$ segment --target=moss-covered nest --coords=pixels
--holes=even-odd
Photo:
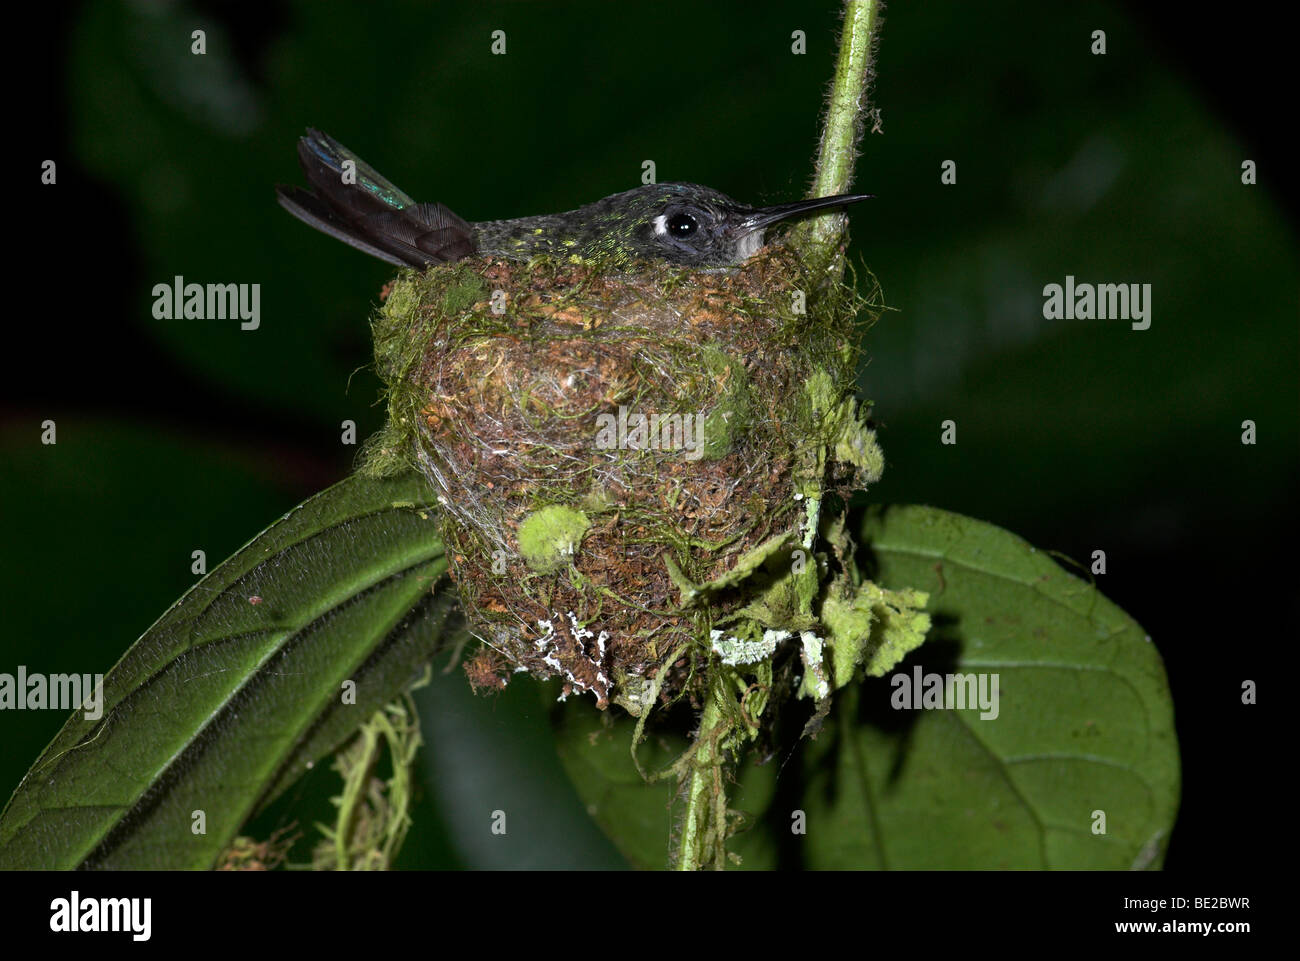
[[[442,532],[469,623],[484,646],[465,666],[475,687],[503,688],[513,671],[564,679],[564,693],[591,692],[601,708],[613,701],[640,715],[648,695],[668,696],[689,689],[706,657],[741,658],[814,626],[809,605],[823,571],[812,561],[803,579],[776,574],[801,569],[799,554],[811,550],[824,494],[863,488],[881,474],[881,454],[854,400],[860,332],[874,314],[846,285],[819,291],[791,251],[774,244],[729,272],[693,270],[657,263],[630,274],[589,262],[540,259],[527,263],[480,258],[398,275],[373,323],[378,370],[388,387],[389,423],[366,449],[363,469],[377,475],[413,466],[424,472],[440,495]]]

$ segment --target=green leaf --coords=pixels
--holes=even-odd
[[[134,644],[103,680],[102,716],[91,720],[77,710],[30,770],[0,816],[0,868],[208,868],[245,821],[318,760],[333,751],[374,711],[397,695],[438,648],[455,610],[427,484],[410,473],[384,482],[353,476],[299,505],[194,586]],[[345,681],[356,682],[355,703],[342,702]]]
[[[664,868],[668,860],[672,823],[669,807],[675,788],[671,780],[647,784],[637,770],[630,753],[634,724],[620,709],[617,717],[608,717],[577,697],[557,708],[554,715],[556,743],[561,762],[592,817],[631,865],[644,869]],[[684,739],[667,735],[650,737],[638,750],[638,760],[647,772],[657,771],[671,763],[687,746]]]
[[[805,755],[807,781],[803,802],[808,820],[804,865],[816,868],[1120,868],[1160,866],[1177,808],[1180,773],[1171,699],[1159,653],[1138,624],[1089,584],[1063,570],[1049,556],[990,524],[931,507],[871,509],[861,532],[877,568],[867,572],[884,587],[927,590],[934,625],[931,636],[898,672],[983,673],[999,677],[998,717],[981,721],[979,709],[891,712],[888,704],[895,690],[886,680],[858,685],[837,702],[825,732]],[[1093,833],[1097,812],[1105,812],[1105,834]]]
[[[421,751],[420,763],[424,793],[437,807],[429,813],[438,817],[462,866],[471,870],[607,870],[625,868],[627,863],[596,824],[570,782],[557,755],[548,720],[562,687],[560,680],[538,681],[525,674],[513,675],[506,689],[485,695],[473,692],[460,669],[444,674],[436,670],[430,684],[414,692],[428,749]],[[504,833],[495,834],[487,828],[495,821],[494,811],[505,812]],[[429,869],[429,859],[412,860],[410,866]]]
[[[1160,866],[1177,807],[1179,767],[1170,696],[1159,654],[1137,623],[1096,590],[1017,537],[986,523],[930,507],[872,509],[861,530],[872,578],[885,589],[929,591],[930,637],[894,674],[911,677],[917,665],[926,673],[984,673],[999,676],[998,716],[981,721],[979,709],[902,711],[890,708],[895,689],[888,677],[851,684],[838,694],[822,733],[759,768],[747,759],[729,791],[731,807],[749,813],[751,828],[728,842],[748,868],[782,864],[810,868],[1119,868]],[[673,785],[643,783],[629,756],[632,723],[627,718],[603,719],[585,704],[568,705],[555,729],[561,758],[593,816],[631,862],[644,867],[663,866]],[[639,755],[646,770],[660,769],[685,747],[684,739],[652,730]],[[1105,812],[1105,834],[1092,833],[1097,811]]]

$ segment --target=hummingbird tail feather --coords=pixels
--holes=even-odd
[[[408,266],[408,262],[363,240],[352,225],[338,217],[331,208],[314,193],[297,187],[277,185],[277,199],[283,208],[308,225],[369,255],[398,266]]]
[[[323,133],[309,128],[308,135],[298,140],[299,159],[311,189],[277,186],[278,201],[286,210],[305,223],[372,256],[400,266],[421,266],[458,260],[475,252],[474,230],[472,226],[440,203],[417,203],[345,147]]]

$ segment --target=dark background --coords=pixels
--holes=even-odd
[[[472,221],[562,210],[637,184],[643,159],[655,159],[660,180],[696,180],[755,204],[803,194],[832,63],[836,3],[303,3],[85,3],[29,9],[10,37],[10,282],[15,288],[6,331],[9,390],[0,408],[1,670],[103,672],[192,581],[190,551],[205,549],[210,569],[284,511],[347,473],[356,451],[339,443],[340,421],[354,419],[363,438],[381,424],[365,319],[391,269],[307,229],[275,206],[272,184],[299,181],[293,140],[308,123],[334,134],[420,200],[441,200]],[[1289,62],[1285,32],[1254,4],[1234,4],[1230,17],[1186,6],[951,2],[888,8],[874,93],[885,131],[865,141],[856,186],[878,197],[853,211],[853,252],[879,276],[892,311],[869,333],[862,391],[874,400],[889,465],[875,500],[929,503],[988,520],[1081,561],[1104,548],[1110,567],[1099,586],[1146,628],[1167,661],[1183,757],[1183,803],[1166,862],[1169,869],[1253,864],[1266,826],[1255,813],[1269,730],[1239,701],[1242,679],[1259,679],[1270,652],[1297,632],[1294,541],[1300,457],[1300,327],[1297,323],[1296,186],[1279,77]],[[618,857],[589,824],[551,755],[537,693],[517,684],[499,700],[475,700],[456,675],[423,692],[426,791],[402,863],[483,866],[616,865]],[[1152,283],[1153,326],[1140,334],[1121,321],[1044,321],[1041,289],[1069,274],[1082,281]],[[262,284],[262,329],[243,333],[235,321],[157,321],[151,315],[151,287],[181,273],[187,281]],[[64,720],[62,714],[0,714],[0,797],[6,796]],[[504,845],[475,847],[481,831],[458,830],[483,792],[527,798],[530,822]],[[939,445],[939,423],[957,420],[959,445]],[[189,55],[192,29],[207,29],[207,57]],[[58,186],[39,185],[39,164],[57,160]],[[43,419],[57,420],[58,446],[38,443]],[[509,54],[490,56],[490,32],[505,29]],[[1242,160],[1257,161],[1259,186],[1240,184]],[[1107,30],[1107,56],[1089,54],[1092,30]],[[807,31],[808,55],[790,54],[791,30]],[[957,161],[958,185],[940,185],[940,163]],[[1242,420],[1258,423],[1258,445],[1240,444]]]

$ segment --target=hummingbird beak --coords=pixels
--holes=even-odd
[[[736,225],[737,232],[741,234],[762,230],[775,223],[826,208],[840,207],[873,197],[873,195],[840,194],[826,197],[798,201],[756,209]]]

